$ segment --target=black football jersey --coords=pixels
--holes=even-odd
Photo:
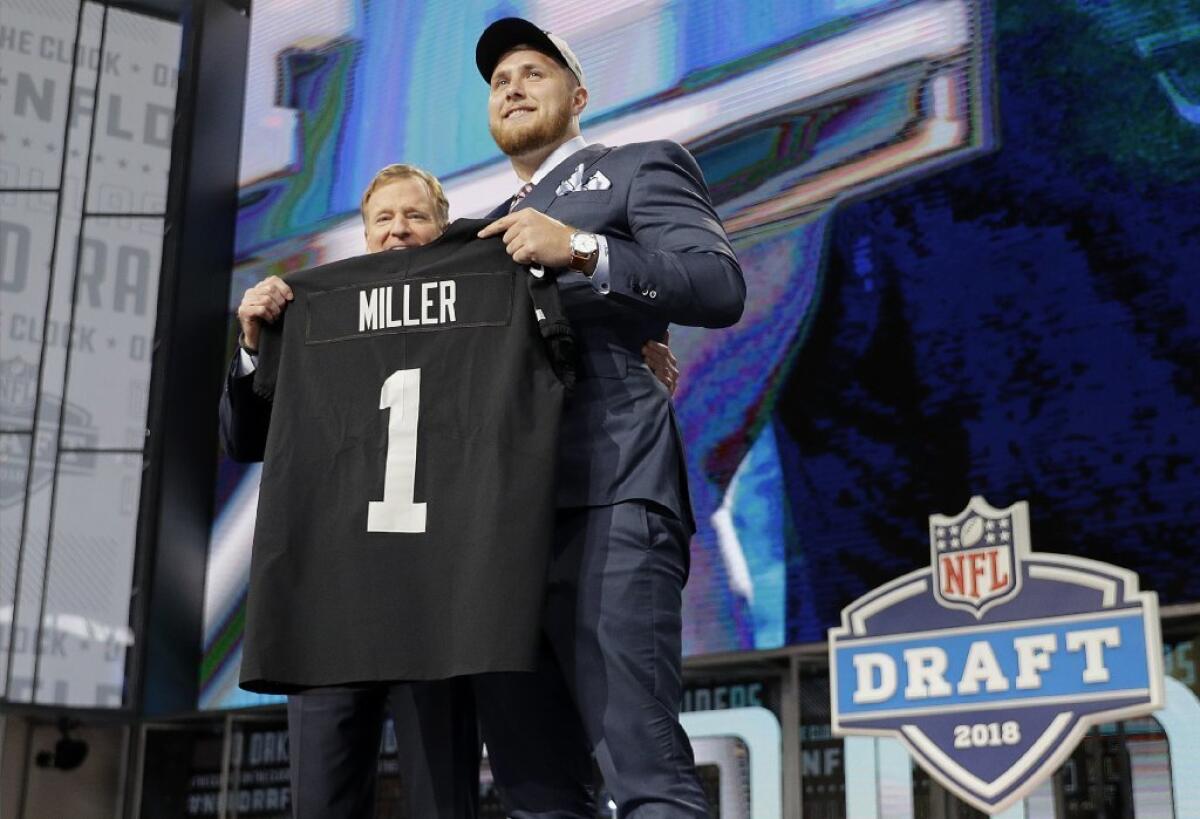
[[[262,336],[254,391],[272,399],[253,549],[240,685],[252,691],[285,692],[315,686],[377,681],[424,680],[482,672],[532,670],[553,525],[556,452],[564,393],[571,380],[571,338],[551,275],[537,276],[508,257],[500,240],[474,238],[486,221],[459,220],[428,246],[353,258],[288,275],[295,299]]]

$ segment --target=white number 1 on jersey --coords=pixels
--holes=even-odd
[[[426,531],[426,503],[414,503],[420,384],[420,369],[396,370],[382,385],[380,396],[380,410],[390,409],[383,501],[369,501],[367,529],[372,532],[421,533]]]

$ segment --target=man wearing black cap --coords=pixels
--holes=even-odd
[[[507,17],[486,28],[477,45],[476,62],[489,88],[489,130],[523,185],[491,215],[496,218],[480,235],[501,235],[514,260],[558,268],[562,300],[582,348],[581,379],[565,411],[560,449],[556,548],[543,620],[544,646],[541,670],[535,675],[503,675],[478,702],[494,773],[514,817],[595,817],[588,756],[594,754],[623,817],[695,817],[708,815],[687,736],[678,722],[681,687],[681,596],[688,569],[688,542],[693,529],[681,444],[668,395],[639,358],[640,339],[664,337],[668,324],[726,327],[740,318],[746,294],[742,272],[711,203],[700,169],[687,151],[674,142],[656,141],[612,148],[584,141],[578,120],[589,99],[582,67],[566,43],[525,20]]]

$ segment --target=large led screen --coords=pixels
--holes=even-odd
[[[742,321],[723,331],[671,328],[671,344],[684,369],[675,402],[698,523],[685,598],[685,651],[689,656],[820,641],[844,604],[872,586],[927,562],[926,515],[958,511],[972,493],[998,504],[1031,501],[1035,548],[1091,554],[1140,570],[1168,603],[1195,597],[1197,571],[1179,562],[1200,504],[1196,260],[1200,221],[1195,203],[1200,84],[1192,55],[1197,21],[1173,7],[1147,15],[1122,4],[1012,2],[995,9],[976,0],[756,2],[468,3],[263,1],[253,7],[232,309],[258,279],[363,252],[360,195],[377,168],[397,160],[422,165],[444,180],[454,216],[482,216],[520,185],[486,131],[486,87],[474,67],[474,40],[490,20],[523,15],[568,39],[586,69],[591,100],[582,122],[585,137],[610,144],[666,137],[682,142],[697,156],[745,272],[750,295]],[[259,468],[222,462],[208,578],[201,705],[220,708],[264,701],[235,687]]]

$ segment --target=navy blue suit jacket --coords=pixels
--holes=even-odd
[[[645,365],[640,349],[648,339],[661,339],[669,323],[708,327],[726,327],[741,318],[746,290],[742,272],[713,206],[701,171],[691,155],[675,142],[655,141],[612,148],[597,144],[587,146],[557,165],[519,204],[517,209],[534,208],[572,227],[606,236],[609,250],[609,290],[602,294],[595,283],[578,273],[567,271],[558,278],[563,304],[582,350],[581,377],[565,409],[559,459],[558,506],[597,506],[632,500],[648,500],[667,508],[694,529],[680,438],[668,392]],[[607,190],[579,190],[558,194],[559,186],[581,166],[584,182],[599,172],[612,183]],[[509,210],[505,202],[492,213],[493,218]]]

